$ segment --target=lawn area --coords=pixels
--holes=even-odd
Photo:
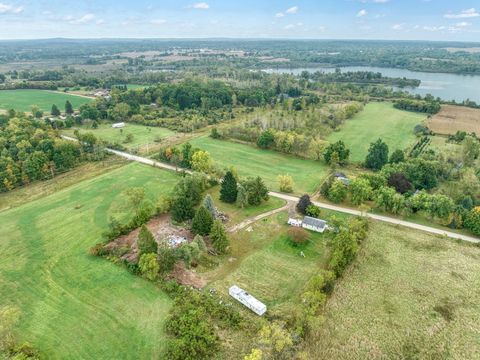
[[[112,143],[117,142],[130,149],[144,147],[148,144],[152,147],[157,144],[159,139],[165,139],[175,134],[174,132],[166,128],[154,127],[149,127],[135,124],[127,123],[123,129],[112,128],[112,123],[101,123],[97,129],[92,129],[89,125],[62,131],[66,135],[73,136],[74,130],[78,129],[82,132],[91,132],[99,138]],[[133,141],[126,143],[124,142],[128,134],[133,134]]]
[[[350,155],[350,159],[355,162],[364,161],[367,154],[370,144],[380,138],[388,144],[390,153],[397,149],[404,149],[411,145],[416,141],[416,137],[413,133],[414,126],[421,123],[427,118],[424,114],[404,111],[395,109],[391,103],[377,102],[371,102],[366,105],[363,111],[358,114],[341,126],[340,130],[329,135],[327,141],[334,142],[340,140],[344,141],[347,146],[351,151]]]
[[[203,274],[209,281],[209,287],[213,287],[225,294],[231,285],[238,285],[266,304],[270,314],[280,311],[285,315],[296,306],[305,283],[322,268],[326,259],[326,242],[325,235],[311,232],[311,239],[308,244],[300,247],[295,247],[287,240],[286,233],[289,227],[286,223],[288,216],[285,211],[267,218],[252,225],[253,231],[243,230],[231,235],[231,251],[228,255],[228,259],[215,269]],[[300,255],[301,251],[305,253],[305,258]]]
[[[248,145],[241,144],[229,141],[216,140],[206,136],[190,140],[190,142],[193,146],[208,151],[214,160],[223,167],[235,167],[240,177],[257,176],[261,176],[270,190],[279,191],[278,186],[277,175],[291,175],[294,180],[294,192],[297,194],[310,193],[314,192],[325,178],[329,170],[328,166],[324,163],[311,160],[306,160],[268,150],[264,150]]]
[[[92,99],[74,95],[57,92],[42,90],[0,90],[0,108],[8,110],[12,108],[17,111],[30,112],[33,105],[37,106],[46,113],[50,113],[53,104],[57,105],[60,111],[64,112],[65,103],[68,99],[76,110],[83,104],[91,102]]]
[[[480,287],[475,284],[480,284],[480,249],[469,244],[456,242],[421,232],[371,221],[369,235],[362,245],[357,259],[336,285],[334,293],[327,303],[324,326],[308,342],[308,359],[478,359],[480,354]]]
[[[131,359],[140,357],[150,359],[159,357],[165,344],[163,324],[171,305],[170,299],[154,285],[103,259],[89,256],[88,249],[100,241],[102,232],[106,230],[109,217],[126,218],[129,214],[129,207],[123,192],[126,188],[142,186],[146,189],[147,197],[154,200],[170,192],[179,177],[173,173],[136,164],[130,164],[94,178],[86,180],[48,196],[10,210],[0,213],[1,232],[0,237],[0,306],[16,306],[21,312],[20,320],[15,330],[20,341],[28,341],[38,347],[45,358],[58,359]]]

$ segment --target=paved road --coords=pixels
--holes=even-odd
[[[358,216],[363,215],[375,220],[402,226],[443,236],[473,243],[480,243],[480,239],[473,237],[435,228],[414,223],[386,216],[378,215],[369,213],[365,214],[358,210],[338,206],[314,201],[313,203],[321,208]],[[173,171],[179,171],[174,166],[124,152],[111,149],[105,149],[111,153],[129,160],[134,161],[148,165]],[[294,196],[275,192],[270,192],[269,195],[278,198],[291,202],[298,202],[299,198]],[[77,139],[62,135],[62,138],[67,140],[78,141]],[[268,215],[260,214],[260,219],[271,214],[266,213]],[[185,170],[188,174],[192,171]],[[274,213],[280,211],[278,208]],[[253,221],[244,226],[249,225]]]

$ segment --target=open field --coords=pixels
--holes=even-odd
[[[97,129],[93,129],[89,126],[78,127],[62,131],[63,134],[70,136],[74,136],[75,129],[77,129],[81,132],[92,132],[97,137],[111,143],[119,143],[128,148],[129,149],[142,148],[147,146],[147,144],[152,147],[158,144],[161,144],[161,140],[173,136],[175,133],[169,129],[157,127],[149,127],[135,124],[127,123],[124,129],[118,129],[112,128],[112,123],[105,123],[99,125]],[[126,143],[124,142],[128,134],[133,134],[133,141]]]
[[[16,306],[21,310],[21,317],[15,332],[21,341],[27,340],[40,349],[45,358],[60,359],[117,359],[137,358],[139,353],[144,358],[158,358],[164,346],[163,324],[171,304],[169,298],[154,285],[103,259],[89,256],[88,249],[101,240],[101,233],[106,230],[109,217],[114,216],[121,219],[130,216],[129,206],[122,192],[129,187],[142,186],[146,189],[147,197],[153,200],[170,192],[179,177],[173,173],[136,164],[130,164],[92,179],[84,181],[46,197],[0,214],[1,231],[0,236],[0,304]]]
[[[375,102],[367,104],[362,112],[358,114],[341,126],[338,132],[335,132],[328,136],[327,141],[334,142],[340,140],[344,141],[347,146],[351,151],[350,159],[355,162],[364,161],[369,149],[370,144],[380,138],[387,143],[391,152],[397,149],[404,149],[414,143],[416,138],[413,132],[414,126],[421,123],[426,119],[425,115],[395,109],[391,103]]]
[[[465,107],[446,105],[444,105],[439,113],[435,115],[430,119],[428,121],[428,127],[434,132],[439,134],[448,135],[454,134],[458,131],[464,131],[468,133],[473,133],[480,134],[480,109],[474,109]]]
[[[278,190],[278,186],[277,175],[292,175],[295,183],[294,192],[298,194],[310,193],[315,191],[327,175],[329,168],[325,163],[316,161],[302,159],[268,150],[264,150],[251,146],[228,141],[216,140],[205,136],[193,139],[190,142],[193,146],[208,151],[214,160],[220,165],[226,167],[232,166],[236,168],[240,177],[257,176],[261,176],[267,185],[272,190]]]
[[[266,304],[271,314],[277,311],[287,312],[294,307],[303,288],[309,278],[321,269],[326,259],[325,250],[325,235],[311,232],[311,241],[306,245],[299,247],[295,247],[287,240],[286,233],[289,227],[286,223],[288,216],[285,211],[267,218],[252,225],[253,231],[244,230],[231,235],[231,250],[228,261],[224,261],[218,268],[204,274],[209,282],[209,287],[213,287],[225,294],[229,287],[235,284],[243,288]],[[300,255],[301,251],[305,253],[305,258]]]
[[[323,359],[478,359],[480,355],[480,339],[478,335],[480,328],[480,289],[477,285],[480,281],[480,248],[471,245],[456,242],[408,229],[394,227],[380,223],[372,222],[368,237],[363,243],[357,259],[337,284],[334,293],[327,303],[325,315],[326,322],[308,343],[308,358]]]
[[[7,109],[13,109],[18,111],[29,112],[31,111],[32,106],[36,105],[43,111],[46,113],[50,113],[51,108],[53,104],[57,105],[60,111],[64,111],[65,103],[68,99],[76,110],[80,105],[91,102],[93,100],[85,97],[44,90],[0,90],[0,108]]]

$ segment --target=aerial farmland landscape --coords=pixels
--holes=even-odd
[[[480,17],[480,5],[474,0],[393,0],[206,1],[55,1],[0,0],[0,360],[78,359],[253,360],[361,360],[365,359],[480,360]]]

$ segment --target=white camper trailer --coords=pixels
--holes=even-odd
[[[230,287],[229,291],[229,295],[231,296],[244,305],[257,314],[257,315],[261,316],[265,313],[267,309],[266,305],[261,302],[245,291],[237,286],[233,285],[235,286]]]
[[[119,122],[121,123],[114,123],[112,126],[112,128],[123,128],[125,127],[125,123],[123,122]]]

